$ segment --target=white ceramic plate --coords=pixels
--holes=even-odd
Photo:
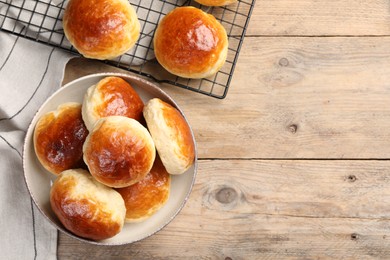
[[[23,162],[25,180],[29,191],[35,203],[41,212],[48,220],[52,224],[61,231],[71,236],[80,240],[95,244],[104,245],[119,245],[131,243],[145,238],[157,232],[170,222],[179,212],[187,200],[191,191],[195,178],[197,166],[197,150],[195,145],[195,163],[189,170],[181,175],[172,175],[170,196],[168,201],[165,206],[154,215],[145,221],[138,223],[125,223],[122,231],[114,237],[106,240],[98,241],[93,241],[78,237],[67,230],[63,226],[54,214],[50,205],[49,196],[51,185],[56,176],[50,173],[42,167],[35,154],[33,143],[33,134],[35,126],[39,118],[46,113],[56,109],[58,105],[67,102],[77,102],[81,103],[87,88],[95,84],[104,77],[111,76],[118,76],[129,82],[138,93],[144,102],[155,97],[159,98],[173,105],[182,112],[175,102],[164,92],[160,88],[146,80],[131,75],[112,73],[101,73],[87,76],[74,80],[58,90],[43,104],[34,117],[28,129],[24,145]]]

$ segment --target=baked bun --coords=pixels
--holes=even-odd
[[[163,18],[157,27],[154,38],[154,50],[157,60],[166,70],[175,75],[186,78],[204,78],[215,74],[223,65],[227,57],[228,45],[228,40],[226,32],[223,26],[211,15],[204,12],[197,8],[188,6],[186,7],[179,7],[174,9]]]
[[[237,0],[194,0],[197,2],[203,5],[210,6],[222,6],[232,4],[237,2]]]
[[[137,121],[133,119],[121,116],[110,116],[99,119],[85,141],[83,148],[84,156],[84,161],[87,165],[91,174],[100,182],[110,187],[120,188],[131,185],[143,179],[152,167],[156,155],[154,143],[147,129]]]
[[[70,0],[66,7],[63,18],[63,27],[65,35],[70,42],[84,57],[103,60],[114,58],[123,54],[133,47],[140,35],[140,24],[138,20],[137,15],[134,9],[127,0]]]
[[[34,136],[34,148],[38,159],[44,168],[50,172],[56,175],[65,170],[73,168],[77,168],[85,166],[83,162],[82,148],[85,140],[88,134],[88,131],[82,119],[81,110],[81,104],[70,102],[61,105],[54,111],[48,112],[39,119],[35,127]]]
[[[139,121],[142,119],[142,112],[144,104],[141,98],[128,82],[118,77],[106,77],[101,80],[95,85],[88,88],[83,101],[82,112],[83,119],[88,129],[91,130],[98,119],[103,117],[116,115],[120,116],[124,116],[135,119]]]
[[[154,164],[150,172],[141,180],[135,184],[124,188],[116,189],[122,196],[125,202],[126,210],[126,215],[125,222],[139,222],[148,218],[157,212],[168,200],[170,191],[170,176],[162,164],[160,159],[157,156]]]
[[[114,236],[120,232],[123,226],[126,210],[123,199],[120,194],[113,189],[105,186],[97,182],[86,170],[78,169],[73,169],[62,172],[54,182],[51,188],[50,195],[50,203],[54,212],[62,224],[71,232],[81,237],[96,240],[106,239]]]
[[[169,104],[157,98],[155,98],[148,101],[145,106],[143,113],[149,130],[151,134],[157,150],[162,162],[169,174],[182,174],[193,164],[195,155],[195,147],[190,128],[186,121],[179,111]]]

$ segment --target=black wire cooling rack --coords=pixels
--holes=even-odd
[[[160,83],[166,83],[204,94],[217,98],[224,98],[227,94],[244,37],[255,2],[255,0],[239,0],[234,4],[222,7],[209,7],[203,6],[193,1],[177,0],[173,1],[151,0],[129,0],[136,10],[141,26],[141,35],[134,48],[129,52],[113,60],[104,62],[119,67],[140,75],[150,78]],[[208,78],[200,79],[187,79],[174,76],[163,69],[159,65],[154,56],[152,41],[155,29],[160,19],[175,7],[192,5],[214,15],[226,29],[229,40],[228,56],[225,64],[218,73]],[[53,46],[78,54],[78,53],[71,45],[64,35],[62,27],[62,16],[68,0],[0,0],[0,30],[48,45]]]

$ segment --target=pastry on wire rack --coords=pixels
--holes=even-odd
[[[167,71],[175,75],[186,78],[205,78],[216,74],[221,68],[226,60],[228,48],[228,40],[226,30],[214,16],[194,7],[187,6],[176,8],[165,16],[158,25],[154,37],[154,49],[157,60]]]
[[[89,58],[102,60],[115,58],[125,53],[133,47],[139,38],[140,32],[140,24],[135,10],[127,0],[69,0],[63,16],[63,27],[65,35],[76,50],[85,57]]]
[[[235,3],[238,1],[236,0],[194,0],[197,2],[203,5],[210,6],[223,6]]]

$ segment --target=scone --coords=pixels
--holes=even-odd
[[[140,24],[136,13],[134,9],[127,0],[70,0],[66,7],[63,18],[63,27],[65,35],[70,42],[78,52],[87,58],[97,59],[102,60],[115,58],[123,54],[133,47],[138,39],[140,34]]]
[[[113,189],[99,183],[85,170],[79,169],[73,169],[62,172],[54,182],[51,188],[50,195],[50,204],[55,214],[63,225],[67,229],[76,235],[85,238],[95,240],[103,240],[114,236],[120,232],[124,224],[126,210],[123,199],[120,194]]]
[[[211,76],[218,72],[225,62],[227,56],[228,46],[228,40],[226,32],[223,26],[211,15],[204,12],[197,8],[188,6],[186,7],[180,7],[176,8],[165,16],[158,25],[154,37],[154,51],[158,61],[166,70],[175,75],[186,78],[203,78]]]
[[[203,5],[210,6],[222,6],[232,4],[237,2],[237,0],[194,0],[197,2]]]
[[[125,116],[140,121],[142,117],[142,113],[144,104],[141,98],[128,82],[119,77],[105,77],[96,84],[90,87],[85,94],[82,107],[82,113],[83,119],[88,129],[91,130],[98,119],[103,117],[116,115],[121,116]]]
[[[169,174],[182,174],[194,163],[195,153],[195,146],[192,135],[191,129],[182,115],[178,110],[169,104],[157,98],[155,98],[148,101],[145,106],[143,111],[147,126],[151,134],[157,150],[162,162]]]
[[[158,156],[157,156],[152,169],[144,178],[135,184],[127,187],[116,189],[122,196],[125,202],[126,210],[126,215],[125,222],[139,222],[148,218],[154,214],[168,201],[170,190],[170,176],[162,164]]]
[[[48,112],[40,118],[35,126],[34,135],[34,145],[36,156],[44,168],[50,172],[56,175],[65,170],[75,168],[84,167],[82,150],[83,144],[88,134],[88,131],[82,119],[81,110],[81,104],[72,102],[61,104],[55,111]]]
[[[84,157],[84,161],[87,165],[90,172],[96,180],[108,186],[117,188],[129,186],[143,179],[152,167],[156,155],[154,142],[146,128],[137,121],[133,119],[121,116],[110,116],[99,119],[89,134],[83,146]]]

